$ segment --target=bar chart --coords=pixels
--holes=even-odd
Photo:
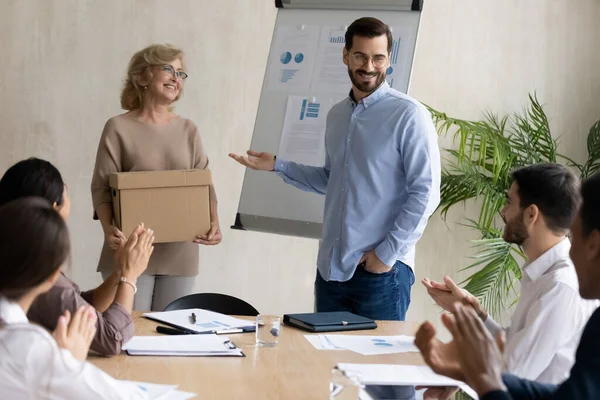
[[[398,39],[394,39],[393,41],[392,48],[390,56],[390,64],[394,65],[397,64],[398,60],[399,53],[400,47],[400,38]]]
[[[308,118],[318,118],[319,114],[320,107],[320,103],[312,102],[307,101],[307,99],[303,99],[302,102],[301,110],[299,119],[303,121],[305,117]]]
[[[280,82],[282,83],[286,83],[292,80],[299,70],[295,69],[284,69],[282,70],[281,71]]]

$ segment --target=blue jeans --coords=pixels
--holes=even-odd
[[[346,311],[375,320],[389,320],[404,321],[410,301],[411,286],[414,284],[415,278],[411,268],[398,260],[389,272],[381,274],[376,274],[366,271],[362,266],[358,266],[354,274],[350,280],[345,282],[331,281],[325,281],[317,270],[315,285],[316,312]]]

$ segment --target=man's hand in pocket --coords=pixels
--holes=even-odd
[[[389,272],[391,269],[391,267],[385,264],[379,259],[374,250],[371,250],[364,254],[359,263],[360,264],[364,262],[364,267],[366,271],[376,274],[381,274]]]

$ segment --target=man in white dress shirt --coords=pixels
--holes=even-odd
[[[504,329],[490,317],[475,297],[465,290],[460,288],[448,277],[444,277],[444,283],[435,282],[425,278],[422,282],[438,305],[451,312],[456,301],[471,305],[493,335],[507,335],[504,347],[504,370],[523,378],[548,383],[560,383],[568,377],[583,327],[598,304],[594,301],[584,301],[579,294],[576,272],[569,256],[570,242],[567,236],[570,225],[575,216],[579,200],[579,181],[568,168],[558,164],[536,164],[512,172],[513,182],[507,196],[507,201],[501,213],[505,224],[503,237],[506,242],[520,245],[528,260],[522,267],[521,293],[509,327]]]

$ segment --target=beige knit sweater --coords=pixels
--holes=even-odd
[[[112,202],[109,184],[109,174],[116,172],[170,170],[193,169],[204,169],[208,167],[208,160],[196,125],[191,121],[179,116],[165,124],[150,124],[139,121],[124,114],[109,119],[105,125],[98,147],[91,188],[94,211],[100,204]],[[199,252],[198,245],[190,242],[156,244],[145,275],[196,276],[199,270]],[[109,272],[113,269],[114,251],[104,243],[97,270]],[[216,199],[214,190],[211,186],[211,197]],[[123,232],[127,236],[131,232]]]

